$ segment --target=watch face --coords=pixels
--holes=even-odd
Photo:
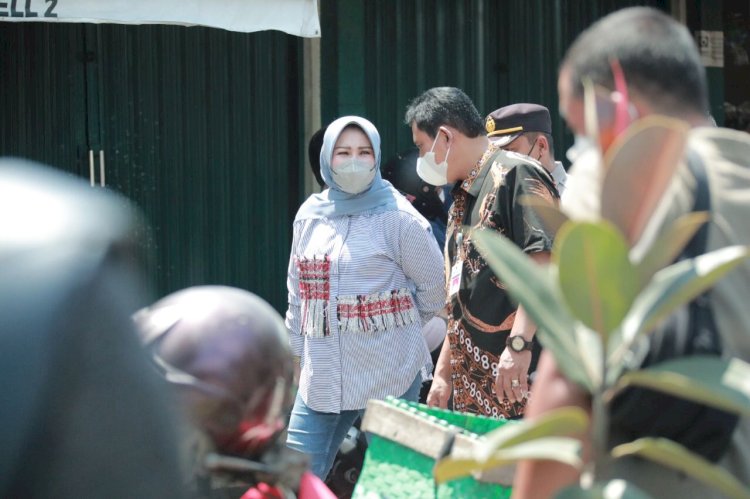
[[[516,351],[521,352],[524,348],[526,343],[524,339],[520,336],[516,336],[511,339],[511,348]]]

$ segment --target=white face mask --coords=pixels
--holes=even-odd
[[[430,151],[426,153],[423,157],[418,158],[416,168],[419,177],[426,182],[434,186],[442,186],[448,184],[447,175],[447,161],[450,151],[449,147],[444,160],[441,164],[436,163],[435,156],[433,150],[439,136],[440,132],[439,130],[434,141]]]
[[[353,157],[352,158],[334,168],[331,169],[333,179],[337,186],[344,192],[351,194],[358,194],[366,190],[371,184],[375,176],[375,164]]]

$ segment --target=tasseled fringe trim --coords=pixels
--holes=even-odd
[[[337,306],[339,327],[340,332],[363,333],[396,329],[411,324],[420,320],[418,312],[415,307],[411,293],[407,288],[388,292],[365,295],[339,297]]]
[[[330,289],[330,258],[327,254],[319,258],[315,257],[312,259],[296,257],[296,264],[298,269],[301,304],[301,329],[303,334],[313,338],[322,338],[330,334],[328,316],[328,308]]]
[[[330,334],[327,317],[328,300],[314,299],[316,300],[307,300],[303,301],[302,318],[302,330],[303,334],[312,338],[322,338]]]

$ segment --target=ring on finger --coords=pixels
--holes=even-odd
[[[519,388],[520,386],[520,382],[518,379],[515,379],[511,380],[511,387],[514,388]]]

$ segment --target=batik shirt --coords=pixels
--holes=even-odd
[[[558,195],[549,173],[539,164],[523,156],[503,151],[491,146],[465,181],[456,184],[452,192],[454,203],[450,209],[446,249],[446,266],[449,280],[452,267],[460,260],[462,264],[459,290],[448,298],[449,314],[448,336],[450,343],[454,410],[507,418],[521,416],[525,405],[521,403],[512,404],[507,399],[499,400],[494,389],[498,361],[514,322],[517,306],[508,294],[503,283],[497,278],[474,246],[468,226],[474,230],[493,230],[510,239],[526,253],[551,251],[553,237],[545,230],[536,212],[518,202],[522,196],[534,196],[557,203]],[[535,369],[540,349],[535,339],[533,347],[530,373]]]
[[[388,395],[399,396],[406,392],[420,372],[426,378],[431,359],[421,332],[422,325],[444,306],[445,298],[442,255],[427,221],[420,215],[398,210],[384,212],[301,220],[295,222],[288,276],[289,308],[285,318],[293,354],[301,358],[300,394],[306,405],[316,411],[337,413],[343,410],[363,409],[370,398],[382,399]]]

